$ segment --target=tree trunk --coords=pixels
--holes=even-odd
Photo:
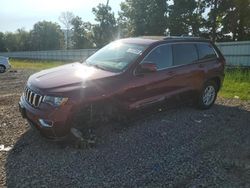
[[[216,38],[216,32],[217,26],[216,22],[217,16],[218,2],[218,0],[214,0],[213,16],[212,25],[212,41],[215,42]]]
[[[245,19],[247,16],[246,10],[247,11],[245,7],[248,6],[244,3],[241,3],[239,6],[239,17],[238,32],[238,40],[240,41],[244,40],[245,37],[244,26]]]
[[[69,29],[67,27],[66,34],[66,48],[68,51],[69,47]]]

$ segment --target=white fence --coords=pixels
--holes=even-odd
[[[1,51],[0,56],[4,56],[12,58],[23,59],[32,59],[47,60],[51,60],[70,61],[77,61],[86,59],[88,57],[94,53],[97,49],[77,49],[73,50],[63,50],[43,51],[34,51],[14,52],[2,52]]]
[[[250,41],[240,41],[238,42],[221,42],[216,44],[226,59],[227,64],[233,66],[243,66],[250,67]]]

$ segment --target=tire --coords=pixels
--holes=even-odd
[[[6,70],[5,66],[1,65],[0,66],[0,73],[4,73]]]
[[[201,109],[209,109],[214,103],[217,97],[218,88],[217,84],[213,81],[211,81],[213,80],[209,81],[204,84],[202,89],[200,93],[199,92],[198,101],[198,107]]]

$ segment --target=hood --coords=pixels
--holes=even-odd
[[[41,71],[32,75],[29,79],[28,82],[28,86],[30,87],[34,87],[38,89],[47,89],[45,90],[58,89],[63,88],[67,90],[71,90],[75,88],[80,86],[84,87],[86,82],[86,81],[99,79],[116,75],[119,73],[115,73],[99,69],[79,63],[71,63],[73,64],[69,64]]]

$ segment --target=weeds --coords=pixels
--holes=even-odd
[[[10,62],[12,66],[12,68],[17,69],[28,69],[41,70],[50,68],[66,64],[67,62],[58,61],[38,60],[21,60],[11,59]]]
[[[221,96],[227,98],[239,98],[243,100],[250,100],[250,69],[244,69],[236,68],[234,69],[226,69],[225,73],[225,77],[222,89],[219,94]]]

